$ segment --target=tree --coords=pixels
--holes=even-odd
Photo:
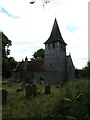
[[[34,51],[33,57],[36,58],[44,58],[44,49],[40,48],[42,49],[40,49],[35,52]]]
[[[75,69],[75,77],[78,78],[89,78],[90,80],[90,61],[88,61],[86,66],[84,68],[80,69]]]
[[[12,71],[15,67],[17,63],[14,59],[13,57],[8,57],[10,54],[9,46],[13,45],[12,44],[11,40],[9,40],[7,36],[2,32],[2,74],[3,78],[9,78],[11,76],[12,72]]]

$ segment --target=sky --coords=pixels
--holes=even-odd
[[[10,51],[10,56],[14,57],[16,61],[22,61],[27,56],[29,60],[33,57],[34,56],[32,56],[34,52],[41,48],[45,48],[44,44],[43,43],[49,38],[53,25],[55,19],[56,17],[59,27],[60,31],[64,40],[67,44],[67,54],[68,56],[70,52],[75,68],[81,69],[87,65],[88,57],[88,0],[51,0],[49,4],[46,4],[43,8],[43,5],[42,0],[36,0],[36,1],[33,5],[29,4],[31,0],[0,0],[0,31],[3,31],[6,36],[12,41],[12,46],[10,47],[11,53]]]

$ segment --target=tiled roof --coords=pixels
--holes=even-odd
[[[60,31],[59,28],[56,18],[55,19],[52,30],[51,34],[49,38],[44,44],[50,44],[48,43],[58,42],[58,41],[63,43],[66,44],[63,39]]]
[[[44,59],[40,58],[36,59],[31,60],[33,61],[28,61],[28,65],[27,70],[30,71],[43,71],[44,69]],[[23,71],[24,69],[25,62],[23,61],[24,62],[20,62],[15,71]]]

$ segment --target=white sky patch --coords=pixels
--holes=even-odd
[[[2,12],[0,12],[0,25],[1,31],[2,31],[7,35],[10,40],[12,40],[12,46],[10,47],[11,51],[11,56],[12,56],[18,61],[20,61],[26,57],[31,58],[34,52],[39,49],[42,48],[44,48],[44,44],[43,43],[47,40],[50,35],[54,21],[55,17],[56,17],[62,36],[64,40],[68,45],[67,46],[67,54],[71,53],[71,56],[73,60],[75,67],[80,68],[84,67],[87,63],[88,57],[88,1],[86,0],[60,0],[53,0],[43,8],[42,3],[39,2],[42,0],[36,0],[36,2],[34,5],[30,5],[29,2],[31,1],[27,0],[1,0],[0,2],[0,6],[4,8],[6,10],[13,16],[17,16],[20,18],[16,19],[12,18]],[[68,30],[67,27],[67,26],[71,27],[74,29],[69,28]],[[71,29],[72,31],[69,30]]]

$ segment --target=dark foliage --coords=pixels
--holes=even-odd
[[[79,69],[75,69],[75,78],[90,78],[90,60],[88,63],[87,61],[87,66],[83,67],[85,68]]]
[[[2,74],[3,78],[9,78],[11,76],[12,72],[12,71],[15,67],[17,63],[14,59],[13,57],[8,57],[10,54],[9,46],[13,45],[12,44],[11,40],[9,40],[7,36],[3,33],[2,34]]]
[[[33,57],[36,58],[44,58],[44,49],[40,48],[42,49],[40,49],[35,52],[34,51]]]

